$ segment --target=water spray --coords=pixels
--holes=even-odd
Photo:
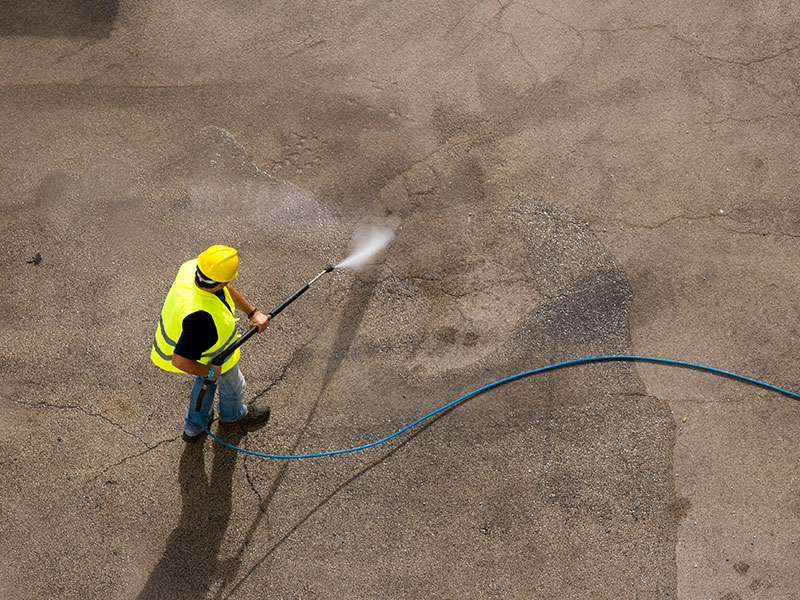
[[[308,290],[310,286],[327,273],[331,272],[336,268],[358,268],[362,266],[373,256],[383,249],[393,237],[393,231],[389,229],[372,229],[363,238],[351,255],[336,265],[329,265],[313,278],[290,295],[266,315],[271,319],[276,316]],[[211,365],[218,366],[223,364],[231,354],[254,335],[258,330],[258,326],[253,326],[233,343],[211,361]],[[213,382],[209,379],[204,379],[203,385],[195,403],[195,411],[199,412],[201,408],[203,399],[208,385]]]
[[[371,258],[385,247],[390,242],[394,235],[393,230],[386,228],[372,228],[357,238],[357,248],[345,259],[336,265],[336,268],[359,268],[365,264]]]
[[[622,355],[607,355],[575,359],[536,368],[503,378],[482,386],[451,402],[440,407],[385,437],[373,442],[340,450],[288,455],[258,453],[228,443],[211,433],[207,425],[203,425],[204,431],[217,442],[231,449],[253,456],[276,459],[294,459],[313,458],[340,455],[367,449],[389,441],[428,419],[460,404],[468,399],[500,385],[532,375],[555,369],[588,363],[612,361],[638,361],[689,368],[717,374],[762,387],[788,396],[796,400],[800,400],[800,393],[795,393],[749,377],[703,365],[676,360],[644,356]],[[269,313],[270,318],[274,317],[308,290],[310,286],[325,274],[337,268],[357,268],[364,265],[369,259],[385,247],[393,237],[393,231],[386,229],[373,229],[364,236],[353,253],[335,266],[329,265],[311,280],[288,297]],[[228,356],[258,331],[258,327],[254,326],[222,353],[211,361],[213,365],[222,365]],[[199,412],[206,388],[210,381],[206,379],[197,399],[195,410]]]

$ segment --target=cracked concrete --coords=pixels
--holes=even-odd
[[[706,55],[700,52],[695,53],[702,57],[711,60],[744,66],[749,66],[771,60],[800,49],[800,44],[796,44],[794,45],[774,53],[747,61],[741,61],[726,59],[719,57]],[[681,41],[688,43],[686,40],[681,39]]]
[[[6,288],[0,297],[6,383],[0,390],[0,467],[4,476],[0,517],[2,598],[679,598],[796,598],[800,540],[798,404],[768,392],[706,374],[645,364],[598,364],[558,370],[489,390],[376,449],[334,458],[278,462],[240,456],[210,441],[188,446],[179,439],[189,380],[156,371],[146,360],[157,313],[177,265],[211,243],[231,243],[241,250],[240,289],[261,307],[276,304],[324,265],[345,257],[355,228],[380,224],[397,230],[390,249],[363,272],[334,271],[244,348],[242,363],[249,392],[273,406],[271,424],[255,433],[226,432],[227,440],[257,452],[296,453],[347,448],[374,441],[481,385],[533,367],[592,354],[645,354],[709,364],[796,390],[799,205],[798,198],[797,6],[792,3],[511,1],[240,4],[107,3],[93,7],[66,1],[12,3],[19,19],[0,23],[0,105],[6,126],[0,143]]]
[[[64,405],[55,404],[43,402],[39,403],[32,403],[19,400],[14,400],[15,403],[21,405],[33,408],[47,408],[63,410],[76,410],[88,416],[101,419],[128,435],[135,438],[144,445],[148,444],[135,433],[127,430],[121,425],[112,420],[105,415],[98,413],[93,413],[80,406]]]
[[[128,455],[116,462],[103,467],[103,469],[93,477],[92,477],[90,481],[95,481],[109,471],[125,464],[129,461],[143,456],[157,449],[162,445],[174,442],[181,438],[181,436],[175,436],[175,437],[163,440],[153,445],[146,445],[147,447],[140,452]]]

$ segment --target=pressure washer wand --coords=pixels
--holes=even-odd
[[[325,269],[308,282],[289,296],[268,314],[271,320],[309,289],[309,287],[323,275],[332,271],[335,267],[329,264]],[[231,354],[255,334],[258,330],[258,326],[253,326],[223,352],[212,359],[211,364],[215,366],[219,366],[223,364]],[[203,399],[207,388],[212,381],[208,379],[204,379],[203,387],[201,389],[195,404],[195,411],[200,411]]]
[[[323,275],[333,270],[334,267],[329,265],[315,277],[292,294],[288,297],[279,305],[270,312],[269,315],[270,319],[274,317],[285,309],[290,304],[296,300],[302,294],[309,289],[309,287]]]

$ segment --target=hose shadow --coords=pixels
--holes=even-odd
[[[213,583],[231,569],[227,562],[220,563],[218,556],[230,520],[232,508],[232,480],[238,453],[218,444],[214,446],[212,467],[210,475],[206,473],[203,443],[186,445],[180,460],[178,473],[182,502],[181,516],[177,526],[168,537],[163,555],[151,573],[137,600],[159,600],[165,598],[187,598],[204,597],[209,591]],[[243,434],[237,433],[231,435],[231,443],[240,441]]]

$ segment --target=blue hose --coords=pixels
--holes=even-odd
[[[367,449],[391,440],[422,422],[468,399],[494,387],[531,375],[559,368],[583,363],[607,361],[639,361],[688,367],[727,376],[763,387],[786,395],[796,399],[800,399],[800,394],[796,393],[747,377],[730,372],[702,365],[674,360],[642,356],[620,355],[611,355],[607,356],[597,356],[571,360],[541,367],[516,374],[493,382],[476,389],[457,399],[431,412],[391,434],[374,442],[351,448],[333,451],[292,455],[283,455],[260,453],[241,448],[228,443],[215,436],[204,426],[205,432],[217,442],[234,450],[257,457],[277,459],[296,459],[313,458],[345,454]]]

